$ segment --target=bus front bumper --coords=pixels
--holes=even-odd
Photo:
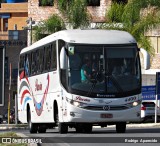
[[[110,110],[101,111],[93,110],[88,110],[81,108],[80,108],[73,106],[69,106],[69,109],[68,107],[66,117],[64,115],[64,122],[70,122],[83,123],[81,122],[88,123],[92,123],[109,122],[139,122],[141,119],[140,109],[141,107],[139,104],[138,106],[125,110],[118,110],[114,111]]]

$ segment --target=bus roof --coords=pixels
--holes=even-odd
[[[22,53],[29,51],[33,49],[44,45],[52,42],[59,39],[63,40],[66,42],[70,43],[94,44],[131,44],[136,43],[136,41],[133,37],[133,36],[128,33],[129,32],[114,30],[108,30],[90,29],[84,30],[78,29],[74,29],[72,30],[63,30],[52,34],[36,42],[32,45],[23,49],[21,52]]]

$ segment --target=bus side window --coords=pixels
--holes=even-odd
[[[33,64],[33,51],[31,54],[31,74],[32,76],[34,71]]]
[[[47,51],[47,47],[44,47],[44,52],[43,65],[43,71],[45,71],[46,73],[47,67],[47,55],[46,57]]]
[[[39,60],[38,69],[39,73],[42,73],[43,71],[44,57],[44,48],[41,48],[39,51]]]
[[[40,58],[39,59],[40,55],[40,50],[37,50],[36,53],[36,72],[38,75],[39,71],[39,64],[40,60],[39,62]]]
[[[50,70],[51,66],[51,45],[49,45],[46,49],[46,56],[44,57],[46,57],[45,70],[48,71]]]
[[[25,65],[24,63],[25,76],[29,76],[30,74],[30,67],[29,63],[30,57],[29,59],[30,54],[26,54],[25,57]]]
[[[36,74],[36,52],[32,52],[31,55],[31,74],[34,75]]]
[[[29,67],[29,76],[31,73],[31,53],[28,54]]]
[[[56,51],[56,43],[55,41],[52,45],[52,50],[51,63],[51,68],[52,70],[56,70],[57,66],[57,62]]]
[[[22,55],[20,56],[19,67],[19,76],[22,72],[23,70],[24,72],[24,56]]]

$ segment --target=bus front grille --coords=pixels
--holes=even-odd
[[[124,110],[130,108],[126,106],[111,106],[105,105],[103,106],[87,106],[83,107],[84,109],[91,110],[98,110],[103,111],[116,110]]]

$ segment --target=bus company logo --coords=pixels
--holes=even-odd
[[[110,106],[103,106],[103,110],[110,110]]]
[[[77,95],[76,100],[81,101],[91,102],[90,101],[90,99],[83,98],[79,96],[78,97]]]
[[[35,84],[35,91],[43,90],[42,89],[42,83],[38,83],[38,79],[36,79]]]

